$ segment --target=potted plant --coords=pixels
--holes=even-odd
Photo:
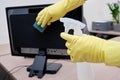
[[[118,2],[112,3],[108,3],[109,10],[110,10],[114,21],[113,24],[113,30],[116,31],[120,31],[120,11],[119,0]]]

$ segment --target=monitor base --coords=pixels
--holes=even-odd
[[[56,74],[62,66],[62,64],[60,63],[55,63],[49,62],[48,61],[47,66],[45,73],[48,74]],[[28,71],[30,71],[32,67],[32,65],[28,67],[27,70]]]
[[[32,76],[36,75],[39,77],[37,78],[42,78],[46,72],[48,74],[53,74],[57,73],[57,72],[62,66],[62,64],[60,63],[54,63],[50,62],[52,63],[47,63],[47,60],[45,55],[43,54],[39,54],[38,56],[37,54],[34,60],[33,64],[28,67],[27,70],[29,73],[29,77],[34,77]]]

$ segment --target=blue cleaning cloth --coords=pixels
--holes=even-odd
[[[43,32],[44,31],[44,27],[43,29],[40,25],[38,25],[36,21],[33,25],[33,27],[37,29],[39,32]]]

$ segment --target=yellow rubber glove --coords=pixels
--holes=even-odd
[[[42,26],[40,27],[45,27],[46,25],[50,25],[51,23],[52,22],[53,22],[61,18],[62,17],[68,12],[78,7],[84,3],[84,0],[62,0],[58,2],[45,8],[41,11],[39,12],[37,17],[36,18],[37,24],[40,25]]]
[[[75,62],[94,62],[98,63],[99,62],[103,62],[108,65],[117,66],[119,67],[120,65],[120,42],[110,41],[111,40],[106,40],[93,36],[82,34],[84,35],[78,36],[72,35],[65,33],[61,33],[61,37],[67,41],[66,43],[66,47],[68,48],[67,52],[70,56],[72,61]]]

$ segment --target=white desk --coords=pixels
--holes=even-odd
[[[47,60],[50,62],[54,61],[58,63],[62,63],[63,66],[62,67],[58,72],[58,73],[53,75],[49,74],[45,74],[43,78],[41,79],[39,79],[35,76],[31,78],[28,77],[29,72],[26,71],[26,67],[16,71],[15,72],[16,69],[12,70],[15,71],[13,74],[11,75],[15,78],[17,79],[15,80],[78,80],[77,77],[77,75],[76,64],[71,62],[72,61],[66,60]],[[5,67],[7,71],[9,71],[14,68],[18,66],[25,65],[31,65],[33,61],[33,59],[27,58],[26,59],[22,57],[11,56],[10,53],[9,45],[7,44],[3,45],[0,45],[0,63]],[[91,65],[93,68],[94,73],[95,77],[95,80],[120,80],[120,68],[115,67],[107,66],[101,63],[102,64],[95,63],[97,64],[91,64]]]
[[[62,63],[63,66],[61,68],[57,73],[58,74],[45,74],[42,79],[38,79],[37,76],[35,76],[31,78],[28,77],[29,73],[29,72],[26,71],[26,67],[21,69],[17,71],[15,70],[17,69],[21,68],[20,67],[13,70],[12,72],[15,72],[12,74],[16,79],[17,80],[77,80],[77,78],[76,65],[69,60],[61,60],[49,59],[48,62]],[[7,44],[5,45],[1,45],[0,48],[0,63],[9,71],[14,68],[18,66],[25,65],[31,65],[33,63],[33,59],[29,58],[20,57],[12,56],[11,57],[10,52],[9,45]]]

